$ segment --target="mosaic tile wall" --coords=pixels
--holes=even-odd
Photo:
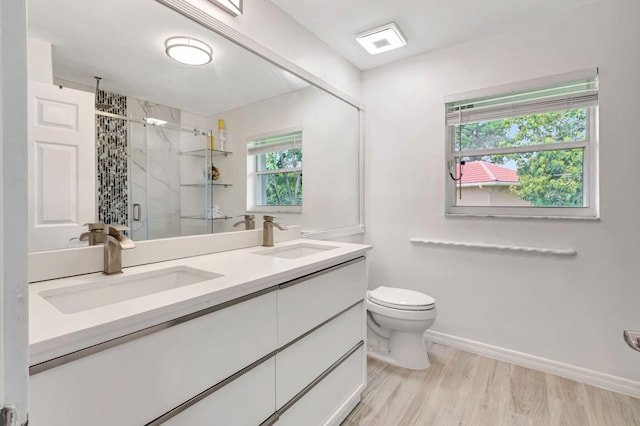
[[[128,202],[128,136],[127,132],[128,124],[126,120],[98,115],[96,116],[97,136],[96,142],[97,148],[97,174],[98,196],[98,220],[105,223],[125,225],[129,225]],[[97,104],[109,104],[110,107],[99,107],[100,110],[111,113],[126,116],[127,112],[127,97],[120,95],[100,90],[97,97]]]

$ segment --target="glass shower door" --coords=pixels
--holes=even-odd
[[[131,175],[132,179],[131,190],[131,227],[133,240],[141,240],[173,237],[181,235],[180,226],[180,143],[182,130],[167,127],[131,122]]]
[[[148,181],[147,172],[148,168],[147,153],[147,130],[145,125],[137,122],[130,121],[130,149],[129,153],[130,163],[129,167],[131,180],[130,191],[131,192],[130,199],[131,201],[129,219],[132,239],[135,241],[148,240],[148,224],[147,211],[149,206],[147,196]]]

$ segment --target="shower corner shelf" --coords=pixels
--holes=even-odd
[[[180,183],[180,187],[187,191],[186,200],[202,200],[204,205],[204,211],[212,211],[213,204],[213,200],[217,198],[219,191],[225,191],[233,186],[232,183],[211,179],[212,175],[212,167],[214,163],[224,172],[224,168],[229,166],[227,157],[233,152],[229,151],[209,148],[209,139],[207,138],[205,147],[201,149],[180,151],[180,154],[188,164],[190,169],[194,169],[185,183]],[[222,225],[226,226],[226,221],[234,217],[226,215],[219,217],[213,217],[202,213],[193,215],[186,214],[180,216],[180,219],[189,221],[190,226],[195,226],[196,222],[205,223],[210,233],[214,232],[215,226]],[[203,170],[204,174],[199,177],[194,173],[196,167]],[[219,224],[214,226],[214,221]],[[224,189],[215,189],[222,187]],[[189,190],[185,188],[194,188]]]
[[[226,216],[220,217],[209,218],[202,216],[182,216],[179,218],[183,219],[202,220],[226,220],[234,218],[232,216],[228,216],[224,215]]]
[[[190,151],[183,151],[179,153],[182,155],[186,155],[200,157],[206,157],[209,152],[212,157],[217,156],[227,156],[234,153],[230,151],[219,150],[207,148],[208,149],[202,149]]]
[[[180,184],[181,187],[201,187],[199,188],[206,187],[207,185],[212,186],[224,186],[225,188],[230,187],[234,184],[228,183],[208,182],[210,183],[204,183],[184,184]]]

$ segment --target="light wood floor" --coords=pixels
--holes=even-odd
[[[431,368],[423,371],[412,371],[398,368],[370,359],[368,365],[368,384],[361,401],[342,424],[342,426],[402,426],[417,425],[424,426],[475,425],[479,426],[508,425],[552,425],[601,426],[640,425],[640,399],[633,398],[537,371],[461,351],[440,345],[434,345],[430,351]]]

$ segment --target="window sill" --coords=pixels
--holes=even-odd
[[[301,206],[257,206],[246,210],[250,213],[296,213],[301,214],[303,211]]]
[[[445,216],[450,217],[483,217],[513,219],[527,219],[558,220],[599,221],[599,208],[595,206],[583,207],[553,207],[489,206],[451,206],[445,207]]]
[[[456,218],[462,218],[466,217],[473,218],[495,218],[514,219],[541,220],[584,221],[600,221],[600,216],[565,216],[543,215],[524,215],[506,214],[462,213],[445,213],[445,217]]]

